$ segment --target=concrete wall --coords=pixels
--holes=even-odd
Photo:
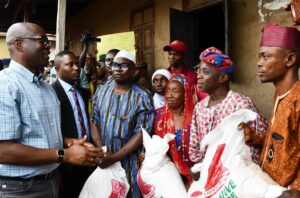
[[[1,36],[0,39],[0,59],[5,58],[9,58],[9,55],[8,48],[7,48],[5,36]]]
[[[231,52],[231,56],[234,61],[236,68],[232,85],[232,89],[244,94],[252,98],[260,110],[265,116],[270,117],[272,109],[272,103],[274,95],[274,87],[271,83],[265,84],[260,83],[259,79],[256,74],[256,63],[258,60],[258,52],[261,35],[261,29],[266,23],[275,22],[284,25],[292,25],[292,21],[289,12],[282,10],[270,11],[262,8],[262,13],[267,15],[262,23],[259,13],[260,6],[257,4],[261,1],[250,0],[232,0],[230,3],[230,22]],[[262,6],[264,6],[263,2]]]
[[[130,12],[135,9],[149,3],[149,0],[103,0],[101,1],[94,1],[85,9],[67,22],[66,35],[67,33],[67,40],[71,41],[74,40],[77,46],[74,45],[75,53],[79,54],[81,49],[79,41],[81,33],[86,30],[90,30],[95,35],[104,35],[130,31]],[[167,67],[167,60],[165,54],[161,48],[169,42],[169,9],[172,8],[182,10],[182,0],[153,0],[155,13],[155,19],[154,23],[155,29],[154,35],[155,39],[154,51],[155,55],[155,66],[158,68]]]
[[[122,0],[124,1],[116,0],[103,0],[99,1],[94,1],[86,8],[81,12],[67,22],[66,31],[66,36],[69,41],[75,40],[75,43],[80,45],[79,39],[82,32],[89,30],[92,34],[97,36],[117,33],[126,32],[130,31],[130,14],[131,10],[148,2],[148,0]],[[75,46],[76,52],[75,50],[76,55],[80,53],[81,47]]]
[[[154,51],[155,55],[155,64],[156,68],[166,68],[168,67],[167,54],[162,50],[163,46],[164,46],[170,42],[170,19],[169,14],[170,8],[181,10],[183,9],[182,0],[155,0],[155,47]]]
[[[273,11],[262,8],[266,4],[264,0],[229,0],[230,48],[231,52],[230,54],[236,66],[236,71],[233,79],[232,88],[235,91],[240,92],[252,98],[258,107],[265,116],[269,117],[271,113],[272,104],[274,92],[274,88],[272,84],[261,84],[256,74],[256,63],[258,59],[258,51],[261,33],[261,29],[266,22],[276,22],[283,25],[292,25],[290,13],[281,9]],[[130,31],[130,11],[141,6],[150,1],[147,0],[103,0],[101,1],[95,1],[82,12],[67,22],[67,39],[79,44],[80,33],[88,28],[96,35],[102,35]],[[169,43],[170,33],[169,11],[171,7],[179,10],[183,9],[183,0],[153,0],[155,13],[154,32],[155,43],[154,47],[155,63],[155,68],[166,68],[168,64],[166,54],[162,50],[163,46]],[[195,1],[203,2],[207,0],[193,0],[193,4],[197,6]],[[275,2],[279,0],[270,0],[269,3]],[[262,19],[259,13],[265,15]],[[77,49],[80,53],[80,45]]]

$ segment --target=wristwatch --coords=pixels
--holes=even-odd
[[[62,163],[63,162],[64,154],[64,150],[63,149],[59,149],[57,152],[58,159],[58,163]]]

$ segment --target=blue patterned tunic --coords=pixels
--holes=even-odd
[[[102,144],[106,146],[109,152],[118,152],[130,139],[134,135],[141,132],[141,127],[145,128],[148,132],[152,131],[153,122],[155,113],[151,94],[147,91],[134,84],[128,92],[122,95],[117,95],[114,93],[115,83],[113,82],[106,84],[95,94],[92,115],[92,121],[100,126]],[[141,197],[136,178],[139,166],[138,161],[138,152],[133,152],[120,162],[125,170],[131,187],[127,197],[139,198]]]

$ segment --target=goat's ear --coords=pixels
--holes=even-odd
[[[176,136],[173,134],[167,133],[164,137],[163,139],[168,143],[169,142],[175,138]]]
[[[142,131],[143,139],[143,143],[145,147],[145,143],[149,142],[151,139],[151,138],[147,131],[142,127],[141,129]]]

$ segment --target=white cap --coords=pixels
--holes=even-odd
[[[169,80],[171,76],[171,74],[168,70],[164,69],[159,69],[155,71],[152,76],[152,82],[153,84],[153,80],[156,75],[159,74],[164,76]]]
[[[131,61],[135,64],[136,64],[136,59],[134,55],[130,52],[125,50],[120,50],[116,55],[114,58],[114,59],[119,58],[125,58]]]

